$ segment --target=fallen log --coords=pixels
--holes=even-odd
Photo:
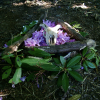
[[[82,41],[68,42],[64,43],[66,44],[52,46],[42,46],[28,47],[32,50],[34,50],[34,48],[37,48],[49,53],[61,53],[73,51],[81,50],[85,48],[86,46],[91,47],[95,47],[96,46],[96,42],[95,41],[91,39],[87,39],[87,40]]]

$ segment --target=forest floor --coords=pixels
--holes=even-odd
[[[14,36],[18,34],[22,31],[23,26],[28,25],[29,25],[29,23],[35,20],[38,20],[42,13],[44,13],[45,10],[48,9],[48,16],[53,17],[55,17],[61,19],[70,24],[74,22],[79,23],[81,28],[77,29],[81,32],[85,32],[89,34],[89,36],[88,37],[96,41],[97,45],[96,49],[97,49],[100,54],[100,8],[100,4],[99,0],[58,0],[60,1],[56,4],[55,5],[51,2],[42,2],[41,0],[37,2],[30,1],[20,2],[21,0],[14,2],[9,2],[9,0],[0,4],[0,47],[3,47],[4,44]],[[80,100],[100,100],[100,73],[97,73],[96,70],[89,70],[89,73],[88,73],[84,71],[80,71],[84,78],[84,82],[82,83],[76,81],[72,79],[71,78],[70,86],[67,92],[68,93],[63,94],[65,93],[60,89],[57,89],[56,83],[55,81],[51,81],[47,79],[44,80],[43,86],[40,87],[42,88],[38,88],[34,82],[27,82],[18,84],[14,89],[11,86],[11,84],[7,84],[8,80],[0,80],[0,88],[1,92],[10,94],[2,99],[7,100],[68,100],[68,98],[76,94],[80,94],[81,96]],[[99,65],[98,67],[98,71],[100,71]]]

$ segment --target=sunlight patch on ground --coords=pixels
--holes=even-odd
[[[13,3],[14,6],[20,6],[26,4],[28,6],[36,5],[41,6],[47,6],[51,5],[51,2],[39,1],[34,2],[36,1],[31,1],[27,0],[29,1],[26,0],[25,2]]]
[[[73,5],[72,8],[78,8],[87,9],[91,7],[87,7],[84,3],[80,5]]]

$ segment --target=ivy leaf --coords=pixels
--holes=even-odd
[[[90,68],[96,68],[96,65],[95,67],[94,63],[91,62],[86,60],[87,61],[85,61],[87,66]]]
[[[6,79],[10,74],[12,70],[12,68],[10,68],[6,70],[2,75],[2,79]]]
[[[67,92],[69,84],[69,78],[67,77],[67,73],[63,73],[62,78],[62,86],[65,92]]]
[[[69,71],[69,74],[78,81],[83,81],[83,78],[75,71]]]
[[[15,72],[12,80],[14,83],[15,84],[19,83],[20,81],[21,76],[22,72],[22,69],[21,68],[17,68]]]
[[[85,47],[82,52],[82,55],[85,56],[88,50],[88,49],[89,48]]]
[[[17,56],[16,58],[16,62],[19,68],[20,66],[21,68],[21,63],[22,65],[20,57]]]
[[[84,60],[83,65],[84,69],[87,71],[88,71],[88,67],[85,61]]]
[[[60,56],[60,60],[63,66],[65,65],[66,61],[63,56]]]
[[[73,58],[68,62],[67,67],[71,67],[78,63],[81,59],[81,56],[77,56]]]

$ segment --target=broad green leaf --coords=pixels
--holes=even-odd
[[[58,87],[62,86],[62,74],[60,74],[58,78],[57,83]]]
[[[85,61],[88,67],[91,68],[96,68],[96,65],[95,67],[94,63],[91,62],[86,60],[87,61]]]
[[[68,68],[65,70],[70,71],[72,70],[72,68]]]
[[[31,28],[27,25],[23,26],[23,32],[25,33]]]
[[[60,67],[56,66],[52,64],[44,64],[39,66],[45,70],[50,71],[60,71]]]
[[[76,21],[74,21],[69,24],[72,25],[79,23]]]
[[[12,64],[12,62],[10,58],[9,57],[4,59],[4,60],[8,62],[6,63]]]
[[[22,63],[21,68],[27,71],[38,71],[42,69],[38,66],[34,66],[24,63]]]
[[[67,64],[67,67],[71,67],[78,63],[81,59],[81,56],[76,56],[70,60]]]
[[[67,77],[67,73],[63,73],[62,78],[62,86],[65,92],[67,92],[69,85],[69,78]]]
[[[51,54],[48,53],[44,51],[37,48],[34,48],[33,52],[32,50],[29,50],[28,53],[30,53],[32,55],[39,57],[51,57]]]
[[[94,52],[98,52],[97,51],[94,47],[90,47],[89,49]]]
[[[16,58],[16,62],[19,68],[20,66],[21,68],[21,63],[22,65],[20,57],[17,56]]]
[[[60,60],[63,66],[65,65],[66,61],[63,56],[60,56]]]
[[[19,35],[15,37],[7,42],[7,45],[10,45],[15,42],[21,39],[23,36],[19,36]]]
[[[60,60],[57,58],[53,58],[53,59],[56,64],[60,64]]]
[[[82,55],[85,56],[88,50],[88,49],[89,48],[85,47],[82,52]]]
[[[84,69],[87,71],[88,71],[88,67],[85,61],[84,60],[83,65]]]
[[[20,35],[25,34],[25,33],[21,31],[20,34]]]
[[[19,52],[23,50],[24,49],[21,49],[17,50],[17,52]]]
[[[77,28],[83,28],[79,26],[81,25],[80,24],[76,24],[72,27]]]
[[[28,81],[32,80],[33,81],[35,77],[35,73],[31,73],[27,78],[27,82]]]
[[[99,63],[100,62],[98,57],[96,57],[96,64],[98,67]]]
[[[8,83],[12,83],[10,84],[14,83],[13,80],[13,78],[11,78]],[[20,79],[19,82],[22,82]]]
[[[5,66],[1,69],[5,69],[3,70],[10,68],[12,66]]]
[[[79,100],[81,96],[80,94],[75,94],[77,95],[74,95],[67,100]]]
[[[36,21],[32,21],[29,25],[30,29],[31,28],[36,24],[38,23]]]
[[[14,83],[15,84],[19,83],[20,81],[21,76],[22,72],[22,69],[21,68],[17,68],[15,72],[12,80]]]
[[[11,57],[14,57],[14,54],[8,54],[10,55],[5,55],[1,58],[3,59]]]
[[[12,83],[13,82],[12,79],[13,78],[11,78],[8,83]]]
[[[78,32],[84,37],[85,37],[90,34],[83,32]]]
[[[79,81],[83,81],[83,78],[75,71],[69,71],[69,73],[73,78],[74,76],[75,80]]]
[[[51,59],[46,59],[34,58],[24,58],[24,60],[23,58],[21,62],[27,64],[31,66],[39,66],[45,64],[49,64],[49,60]]]
[[[26,59],[22,59],[22,63],[25,64],[27,64],[33,67],[34,66],[36,66],[40,68],[40,67],[46,70],[51,71],[59,71],[61,69],[57,66],[54,66],[53,64],[48,61],[51,59],[47,59],[33,58],[24,58]]]
[[[10,68],[6,70],[2,75],[2,79],[6,79],[10,74],[12,69]]]
[[[81,68],[81,66],[82,65],[78,64],[69,68],[72,68],[70,69],[77,70]]]
[[[85,56],[85,57],[90,60],[91,59],[93,59],[95,55],[95,53],[90,53]]]

